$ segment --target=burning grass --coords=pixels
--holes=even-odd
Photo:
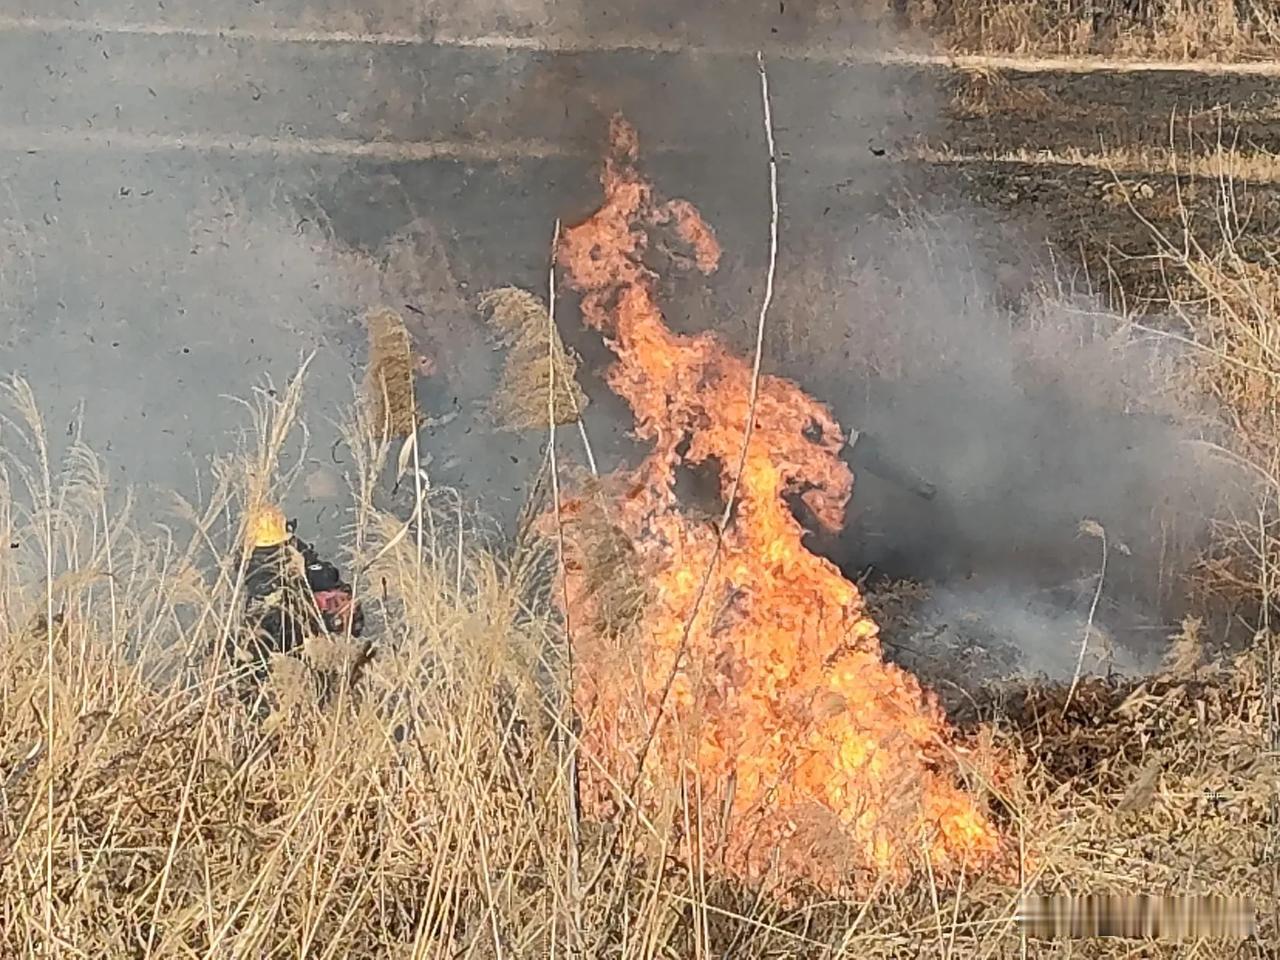
[[[566,232],[561,253],[570,284],[583,293],[583,319],[604,333],[618,358],[607,380],[635,411],[638,437],[653,444],[645,461],[625,477],[631,488],[618,506],[623,528],[640,551],[657,586],[642,637],[625,649],[581,631],[572,638],[580,667],[575,695],[583,722],[583,797],[589,815],[614,816],[624,808],[616,785],[641,784],[641,807],[653,815],[683,792],[695,796],[693,821],[682,828],[740,879],[785,887],[804,880],[832,892],[869,888],[877,876],[904,876],[918,860],[921,842],[938,875],[950,877],[965,864],[992,868],[1000,843],[983,812],[958,788],[941,711],[910,675],[882,662],[877,633],[856,587],[802,545],[803,531],[786,498],[797,494],[823,527],[838,529],[853,477],[838,456],[843,434],[828,412],[789,381],[765,376],[755,404],[750,367],[710,334],[690,338],[670,331],[654,299],[656,276],[641,263],[649,226],[673,224],[702,272],[714,270],[720,256],[714,233],[687,201],[660,203],[635,168],[638,150],[634,130],[616,117],[603,178],[605,203],[592,218]],[[673,494],[678,464],[718,463],[722,493],[733,515],[723,532],[687,516]],[[566,608],[590,611],[592,598],[578,573],[569,573]],[[755,418],[750,444],[742,450],[749,418]]]
[[[84,449],[42,471],[40,452],[6,448],[0,531],[8,544],[0,570],[0,946],[6,957],[82,952],[89,956],[544,957],[570,949],[621,957],[895,957],[909,954],[997,957],[1024,956],[1014,917],[1019,891],[1261,891],[1270,764],[1266,749],[1269,640],[1231,664],[1199,664],[1193,648],[1166,675],[1137,685],[1086,681],[1063,720],[1061,690],[1010,689],[952,747],[1022,852],[1023,886],[970,867],[948,880],[927,865],[899,888],[880,880],[862,897],[839,902],[798,889],[789,905],[719,873],[712,848],[679,852],[673,838],[696,812],[687,793],[652,815],[578,826],[571,817],[558,715],[569,682],[556,620],[515,572],[432,512],[420,555],[398,521],[355,504],[354,556],[377,560],[356,583],[370,605],[381,649],[360,687],[319,710],[307,687],[308,662],[279,664],[270,683],[275,715],[259,729],[229,693],[227,671],[216,649],[237,608],[238,529],[219,525],[245,494],[223,486],[181,539],[145,534],[125,513],[103,512],[100,464]],[[50,607],[63,618],[57,632],[22,629]],[[1087,956],[1131,956],[1132,944],[1102,942]],[[1237,956],[1237,945],[1201,944],[1199,957]],[[387,450],[370,438],[368,468]],[[1174,948],[1151,947],[1146,956],[1174,956]]]

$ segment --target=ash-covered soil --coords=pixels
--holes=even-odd
[[[1280,104],[1273,77],[1189,70],[1105,70],[1074,72],[997,70],[956,72],[922,67],[914,80],[941,92],[943,121],[917,144],[957,158],[954,162],[921,163],[910,180],[923,198],[964,197],[997,224],[1014,224],[1034,241],[1052,244],[1066,272],[1085,266],[1096,289],[1133,305],[1167,296],[1171,273],[1150,255],[1193,238],[1210,258],[1230,240],[1245,260],[1263,260],[1275,250],[1272,240],[1280,223],[1280,169],[1274,158],[1280,139]],[[1225,152],[1225,163],[1211,158]]]
[[[1186,241],[1192,237],[1209,258],[1231,246],[1245,261],[1266,262],[1275,252],[1274,238],[1280,225],[1280,182],[1224,181],[1205,175],[1120,171],[1049,161],[980,160],[962,163],[945,162],[908,164],[904,190],[931,203],[956,203],[980,211],[974,217],[972,239],[1007,262],[1010,237],[1021,237],[1020,257],[1033,248],[1042,259],[1052,257],[1059,280],[1089,287],[1121,309],[1161,309],[1169,298],[1190,293],[1169,261],[1187,249]]]
[[[1273,150],[1280,139],[1280,105],[1274,76],[1243,73],[1215,73],[1194,69],[1153,71],[1106,69],[1086,71],[948,70],[922,67],[919,83],[941,90],[948,102],[946,127],[940,136],[957,152],[976,153],[1021,149],[1096,152],[1119,148],[1130,150],[1201,147],[1234,144],[1243,149]]]

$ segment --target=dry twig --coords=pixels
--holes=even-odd
[[[1080,679],[1089,639],[1092,633],[1094,620],[1105,580],[1108,555],[1106,531],[1098,522],[1088,519],[1080,523],[1079,532],[1101,540],[1102,559],[1096,587],[1090,608],[1072,681],[1062,707],[1062,712],[1064,717],[1071,702]]]

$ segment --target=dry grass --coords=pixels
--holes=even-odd
[[[549,346],[547,308],[533,294],[519,288],[507,287],[485,293],[479,302],[499,342],[507,351],[504,367],[490,404],[490,414],[502,430],[522,430],[548,427],[548,411],[553,409],[556,426],[579,421],[588,399],[576,380],[578,359],[567,350],[557,333]],[[554,404],[548,403],[554,377]]]
[[[1060,112],[1062,107],[1043,89],[1021,87],[1012,83],[1005,73],[994,69],[975,68],[958,73],[957,85],[952,97],[951,110],[957,115],[984,119],[1012,112],[1020,116],[1036,116]]]
[[[1233,180],[1223,174],[1213,182],[1218,200],[1216,237],[1203,237],[1190,228],[1190,212],[1180,204],[1182,230],[1174,234],[1145,219],[1141,204],[1129,202],[1129,212],[1145,221],[1153,237],[1153,253],[1165,282],[1165,297],[1154,305],[1164,318],[1158,325],[1142,327],[1149,335],[1171,339],[1186,347],[1194,361],[1178,384],[1185,393],[1212,397],[1226,425],[1204,445],[1209,454],[1238,468],[1238,474],[1257,490],[1249,505],[1218,524],[1213,551],[1203,559],[1197,585],[1206,592],[1258,613],[1249,619],[1267,627],[1276,608],[1276,565],[1280,560],[1280,428],[1280,267],[1279,250],[1265,238],[1250,235]]]
[[[1280,18],[1273,5],[1259,0],[1089,0],[905,0],[902,20],[936,35],[951,50],[972,53],[1067,55],[1086,54],[1173,60],[1242,60],[1273,55],[1280,37]]]
[[[538,586],[428,511],[421,554],[398,520],[370,510],[366,490],[389,454],[385,440],[352,438],[363,470],[353,500],[352,570],[376,558],[355,584],[367,598],[380,652],[360,685],[318,709],[309,681],[318,651],[274,665],[271,717],[258,728],[230,695],[219,649],[238,608],[242,506],[261,497],[299,401],[296,392],[264,402],[261,448],[225,461],[209,505],[187,509],[189,535],[147,537],[102,494],[103,467],[89,451],[75,447],[65,464],[49,462],[34,396],[19,387],[6,408],[28,445],[5,448],[0,534],[16,547],[0,556],[0,948],[6,956],[306,957],[768,957],[1025,956],[1014,917],[1019,889],[988,876],[967,877],[957,889],[938,889],[923,875],[906,889],[879,888],[866,902],[834,904],[801,898],[787,908],[699,872],[671,854],[671,821],[575,825],[568,812],[557,725],[564,693],[563,649]],[[1006,691],[1010,721],[974,727],[967,757],[1024,865],[1026,890],[1262,891],[1268,784],[1265,644],[1233,665],[1207,669],[1186,650],[1168,677],[1134,689],[1082,684],[1066,722],[1055,722],[1061,693]],[[1081,956],[1124,957],[1129,945],[1100,943]],[[1202,944],[1198,957],[1236,956],[1232,945]],[[29,629],[37,617],[61,614],[61,630]],[[1047,944],[1031,944],[1035,956],[1066,955]],[[1152,947],[1149,956],[1175,956],[1179,947]]]
[[[1269,184],[1280,181],[1280,156],[1263,150],[1242,150],[1222,145],[1192,153],[1182,150],[1150,146],[1118,145],[1099,150],[1083,150],[1077,147],[1032,149],[1020,148],[985,152],[977,155],[959,153],[944,146],[920,145],[909,153],[912,158],[937,163],[1012,163],[1034,165],[1038,164],[1085,167],[1128,178],[1175,175],[1196,177],[1214,180],[1226,179],[1240,183],[1252,182]],[[1150,199],[1154,194],[1154,187],[1143,191],[1140,183],[1130,185],[1141,199]]]
[[[369,312],[366,322],[369,345],[364,387],[364,395],[372,422],[381,425],[389,437],[408,437],[415,433],[422,420],[415,394],[415,367],[412,340],[401,316],[394,310],[385,308]]]

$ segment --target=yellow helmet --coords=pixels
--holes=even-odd
[[[249,526],[249,542],[252,549],[279,546],[287,541],[290,536],[285,515],[279,507],[272,504],[264,504],[255,511]]]

